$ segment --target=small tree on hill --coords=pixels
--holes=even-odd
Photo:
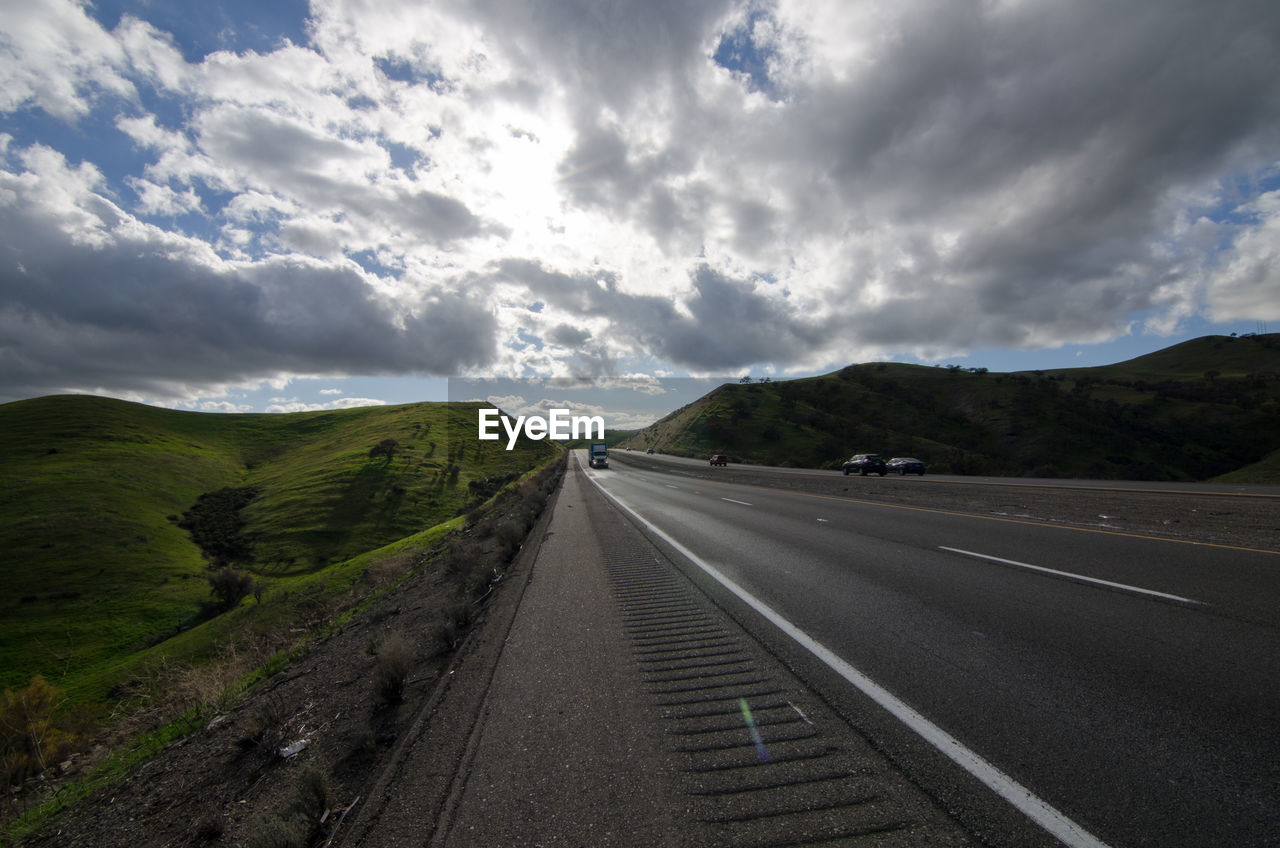
[[[254,592],[254,581],[251,576],[237,571],[229,566],[206,575],[212,592],[222,608],[229,610],[237,606],[245,597]]]
[[[383,458],[385,463],[389,464],[394,456],[401,450],[398,441],[392,438],[388,438],[381,441],[369,450],[369,459]]]

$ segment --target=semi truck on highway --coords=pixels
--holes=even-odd
[[[608,468],[607,449],[607,443],[600,442],[591,444],[589,448],[589,466],[593,468]]]

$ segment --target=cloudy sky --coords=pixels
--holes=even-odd
[[[445,376],[612,378],[639,375],[804,375],[873,359],[982,365],[997,370],[1113,362],[1199,334],[1280,327],[1280,5],[1263,2],[1032,0],[699,0],[446,0],[207,0],[0,0],[0,401],[77,390],[190,408],[267,410],[445,398]]]

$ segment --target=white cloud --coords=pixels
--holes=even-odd
[[[167,185],[160,185],[145,179],[137,178],[130,178],[125,182],[137,193],[139,200],[139,210],[145,215],[157,215],[174,216],[201,210],[201,200],[193,189],[188,187],[180,193]]]
[[[176,92],[189,91],[193,85],[192,72],[172,38],[145,21],[126,15],[113,34],[115,39],[128,58],[131,73],[140,76],[158,89]]]
[[[1264,194],[1241,211],[1249,214],[1253,225],[1242,228],[1233,242],[1229,262],[1219,271],[1210,275],[1207,295],[1208,307],[1214,320],[1222,321],[1234,319],[1253,321],[1280,321],[1280,299],[1275,294],[1280,291],[1280,191]]]
[[[300,401],[296,399],[276,399],[266,407],[265,412],[270,413],[286,413],[320,411],[386,405],[386,401],[366,398],[342,398],[337,400],[320,403],[309,403]]]
[[[229,401],[203,401],[198,404],[199,411],[206,412],[229,413],[246,413],[252,411],[252,406],[245,404],[239,404]]]
[[[87,15],[81,6],[67,2],[45,3],[19,3],[6,3],[0,39],[0,111],[8,112],[28,106],[35,106],[60,119],[73,120],[89,111],[95,98],[111,95],[130,98],[136,95],[134,87],[121,72],[127,56],[120,43]]]

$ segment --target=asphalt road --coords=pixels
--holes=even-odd
[[[970,486],[1033,487],[1074,488],[1081,487],[1106,490],[1154,492],[1179,492],[1193,494],[1221,494],[1280,495],[1280,486],[1193,482],[1102,480],[1084,480],[1073,478],[1016,478],[973,475],[952,475],[928,473],[926,478],[931,482]],[[732,468],[790,476],[843,477],[841,470],[802,468],[793,468],[733,463]],[[610,456],[618,457],[629,453],[678,468],[702,471],[707,468],[707,458],[679,457],[661,453],[649,455],[639,451],[615,450]],[[895,479],[899,475],[887,475],[889,479]],[[915,475],[909,475],[909,479],[916,479]]]
[[[1106,846],[1280,845],[1280,581],[1280,555],[1022,523],[703,480],[630,467],[616,460],[609,469],[589,473],[616,500],[775,612],[786,623],[831,652]],[[939,758],[901,756],[907,768],[936,769]],[[924,786],[946,781],[945,776],[915,774]],[[901,743],[892,738],[881,741],[889,751]]]

